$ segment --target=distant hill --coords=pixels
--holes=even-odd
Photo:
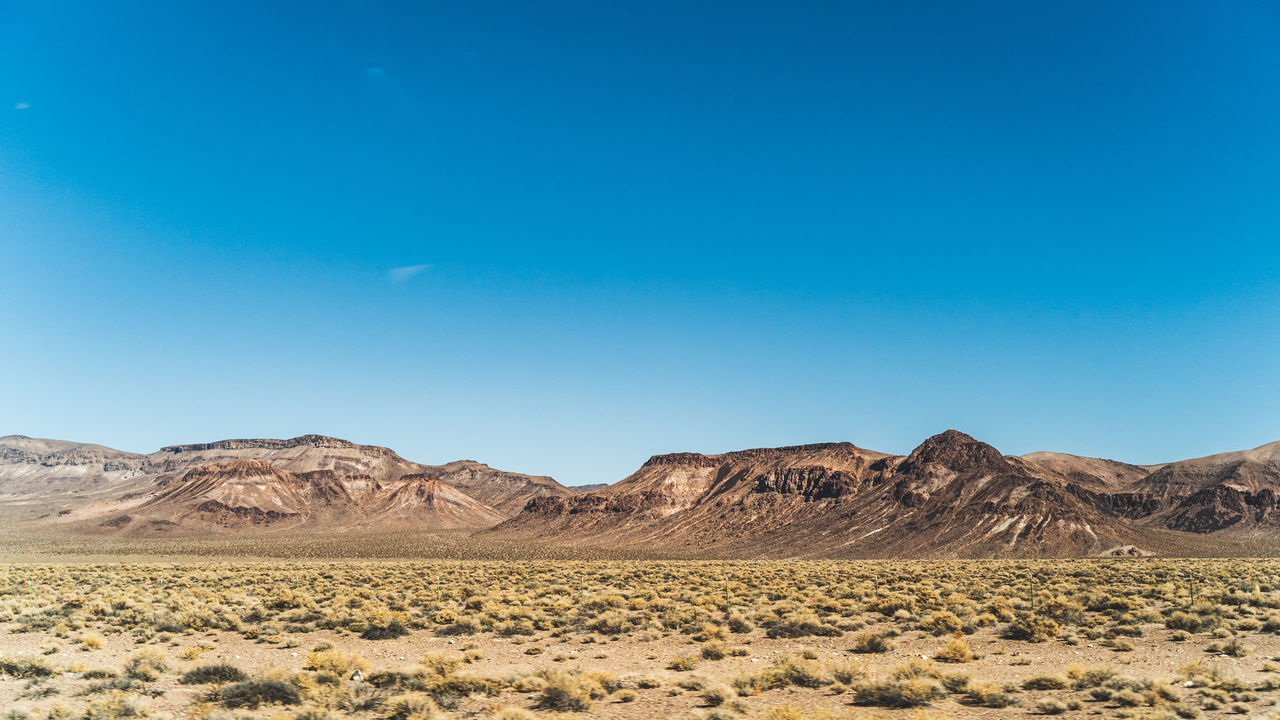
[[[292,529],[326,531],[356,528],[383,530],[474,530],[490,527],[519,511],[533,497],[575,495],[550,478],[501,471],[471,460],[433,466],[408,461],[386,447],[362,445],[319,434],[287,439],[237,439],[166,447],[145,456],[93,445],[11,436],[0,438],[0,503],[12,517],[55,524],[70,530],[138,534],[164,534]]]
[[[712,557],[1034,557],[1280,552],[1280,444],[1149,466],[1049,452],[1011,456],[954,429],[926,439],[908,455],[886,454],[844,442],[745,450],[714,455],[684,452],[654,456],[629,476],[613,484],[569,489],[551,478],[498,470],[471,459],[433,466],[410,462],[389,449],[313,434],[290,439],[237,439],[166,447],[144,456],[89,444],[11,436],[0,438],[0,513],[8,524],[56,533],[102,533],[132,536],[291,532],[319,534],[360,530],[482,532],[484,538],[546,546]]]

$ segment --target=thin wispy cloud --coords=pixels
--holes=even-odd
[[[30,104],[26,102],[19,102],[15,104],[15,110],[26,110],[30,108]]]
[[[388,271],[389,278],[395,283],[402,283],[410,279],[428,269],[431,268],[431,264],[418,264],[393,268]]]

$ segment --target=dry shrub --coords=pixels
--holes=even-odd
[[[233,665],[222,663],[223,664],[205,665],[194,668],[182,674],[180,678],[180,684],[222,684],[242,681],[246,679],[245,673]]]
[[[974,661],[977,657],[967,642],[959,638],[953,638],[941,649],[934,655],[934,659],[941,662],[954,663],[965,663]]]
[[[542,679],[542,686],[538,700],[538,707],[563,712],[584,712],[589,709],[592,700],[601,699],[610,693],[599,681],[598,676],[577,671],[547,670],[537,674]]]
[[[348,677],[356,671],[367,672],[369,668],[367,661],[355,654],[334,648],[322,651],[309,653],[304,662],[304,668],[320,673],[329,673],[343,678]]]
[[[933,613],[920,624],[921,629],[936,635],[954,634],[962,630],[963,624],[959,617],[949,611],[944,610]]]
[[[411,692],[395,696],[386,702],[380,717],[384,720],[431,720],[444,716],[438,706],[430,697],[421,693]]]
[[[667,665],[667,669],[680,672],[685,672],[690,671],[696,668],[699,662],[699,658],[690,655],[678,656],[672,659]]]
[[[883,653],[891,652],[895,646],[892,637],[886,633],[877,633],[870,632],[861,634],[856,637],[851,651],[862,654]]]
[[[242,708],[255,709],[264,704],[294,705],[299,703],[299,690],[291,684],[278,679],[254,679],[223,686],[213,690],[207,696],[209,700],[230,708]]]
[[[158,651],[152,648],[143,648],[132,653],[127,659],[124,666],[124,674],[129,677],[146,682],[156,681],[167,669],[167,664],[163,655]]]
[[[1060,631],[1060,627],[1056,621],[1029,611],[1022,611],[1015,614],[1013,619],[1005,629],[1004,636],[1010,639],[1034,642],[1043,642],[1058,635]]]
[[[1008,689],[995,683],[975,683],[970,685],[963,698],[963,703],[994,708],[1004,708],[1016,704],[1017,700]]]

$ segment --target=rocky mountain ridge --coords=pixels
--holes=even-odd
[[[1062,556],[1168,553],[1221,554],[1240,546],[1280,548],[1280,442],[1249,450],[1148,466],[1048,452],[1012,456],[959,431],[949,430],[927,439],[905,456],[879,452],[844,442],[752,449],[716,454],[682,452],[654,455],[624,480],[583,489],[566,488],[548,477],[502,471],[469,459],[433,466],[408,461],[391,450],[320,435],[283,439],[238,439],[170,446],[145,456],[93,445],[11,436],[0,439],[0,509],[7,517],[62,531],[154,534],[276,531],[343,532],[354,529],[482,532],[483,538],[552,545],[629,549],[695,556],[943,557]]]
[[[167,446],[151,454],[128,453],[94,445],[11,436],[0,438],[0,506],[10,518],[49,522],[71,529],[137,534],[162,534],[297,529],[321,531],[354,529],[399,530],[474,530],[490,527],[519,511],[532,498],[547,495],[572,496],[576,492],[547,477],[501,471],[471,460],[436,466],[410,462],[386,447],[363,445],[323,435],[306,435],[289,439],[237,439]]]
[[[607,488],[575,497],[535,499],[518,515],[488,532],[495,537],[579,545],[666,547],[678,552],[694,548],[707,555],[924,556],[1071,556],[1103,554],[1131,545],[1143,552],[1213,551],[1229,548],[1238,534],[1273,538],[1280,549],[1280,443],[1246,451],[1147,467],[1051,452],[1012,457],[959,431],[949,430],[925,440],[907,456],[894,456],[840,443],[758,449],[714,455],[676,453],[651,457],[635,474]]]

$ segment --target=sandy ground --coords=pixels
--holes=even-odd
[[[667,661],[679,655],[697,655],[700,645],[679,634],[644,641],[626,637],[599,643],[581,643],[581,637],[520,639],[499,638],[486,634],[469,637],[439,637],[426,629],[399,639],[374,641],[322,631],[287,636],[299,645],[285,648],[225,632],[176,634],[166,643],[150,643],[169,658],[170,671],[150,686],[163,693],[142,703],[156,717],[201,718],[208,709],[197,704],[206,687],[178,685],[177,673],[201,663],[228,662],[256,676],[273,669],[300,671],[307,653],[322,641],[363,656],[375,670],[408,669],[426,652],[460,652],[465,647],[476,647],[483,656],[462,670],[469,674],[504,677],[529,674],[543,668],[559,667],[606,671],[622,678],[641,676],[661,678],[662,687],[638,691],[635,702],[596,701],[588,715],[600,718],[642,718],[687,717],[703,704],[697,694],[677,690],[675,681],[695,675],[728,681],[744,673],[757,673],[782,656],[811,649],[821,661],[864,660],[873,672],[884,672],[911,659],[930,656],[949,639],[910,630],[898,638],[895,651],[876,655],[850,654],[853,633],[840,638],[766,639],[762,631],[730,636],[727,645],[748,647],[749,655],[702,662],[692,672],[667,671]],[[1205,653],[1205,648],[1217,639],[1201,633],[1182,643],[1171,642],[1163,625],[1146,625],[1132,652],[1119,652],[1085,640],[1075,647],[1060,642],[1030,643],[1000,639],[987,627],[967,639],[981,658],[971,663],[941,665],[948,672],[964,671],[977,680],[1009,684],[1039,675],[1063,673],[1070,665],[1102,666],[1128,676],[1169,682],[1182,664],[1197,658],[1254,686],[1268,676],[1261,668],[1267,659],[1280,654],[1280,636],[1256,634],[1245,639],[1252,652],[1243,659]],[[120,668],[124,657],[138,647],[130,634],[109,636],[104,648],[86,651],[45,633],[14,633],[0,624],[0,656],[39,656],[41,649],[60,644],[60,650],[44,658],[59,666]],[[1091,701],[1086,693],[1066,691],[1022,691],[1017,707],[994,709],[961,705],[953,696],[935,703],[932,710],[948,717],[971,718],[1039,715],[1034,708],[1039,697],[1079,698],[1084,706],[1060,717],[1117,716],[1120,711],[1113,703]],[[825,689],[788,688],[746,698],[754,716],[770,706],[789,705],[806,710],[826,709],[857,716],[878,713],[893,717],[912,718],[914,711],[853,708],[850,696]],[[31,710],[38,718],[54,703],[73,709],[93,699],[77,696],[91,681],[66,672],[47,683],[60,693],[43,699],[21,699],[28,681],[0,676],[0,708]],[[532,708],[535,696],[509,691],[499,698],[465,699],[455,709],[460,715],[483,715],[504,704]],[[204,642],[216,646],[195,661],[180,659],[181,649]],[[1270,712],[1271,693],[1261,693],[1249,712],[1258,718]],[[267,717],[281,709],[275,709],[242,714]],[[887,629],[892,623],[883,622],[868,629]],[[525,653],[534,646],[543,650],[538,656]],[[1226,708],[1201,717],[1225,716]]]

